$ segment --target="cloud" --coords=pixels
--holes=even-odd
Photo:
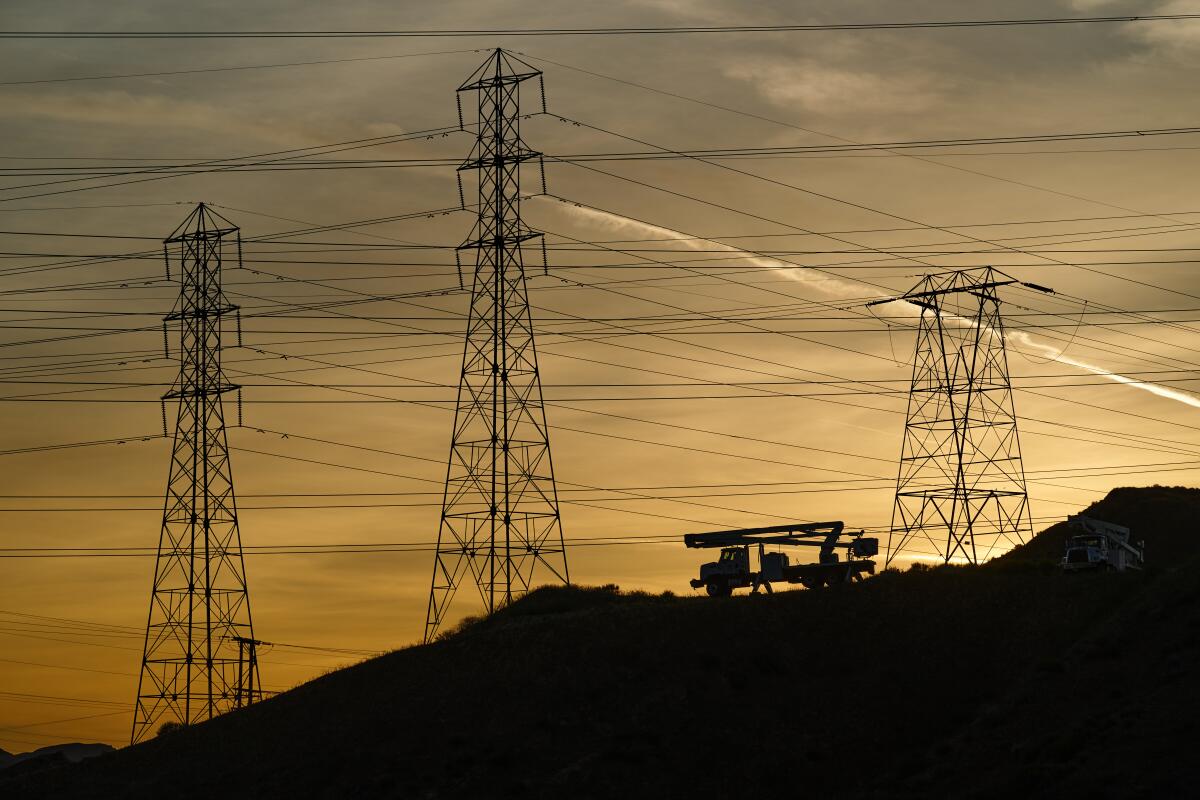
[[[1124,27],[1128,34],[1158,51],[1177,58],[1200,56],[1200,20],[1171,20],[1167,21],[1132,23]],[[1161,15],[1198,13],[1198,9],[1194,0],[1168,0],[1147,13]]]
[[[906,70],[888,74],[860,69],[849,69],[809,60],[787,60],[763,57],[750,59],[724,67],[726,76],[751,83],[767,100],[780,107],[799,107],[805,111],[827,115],[843,115],[861,113],[915,113],[928,109],[941,101],[945,88],[931,75],[919,70]]]
[[[159,95],[137,95],[122,91],[55,93],[29,92],[10,98],[10,107],[16,110],[10,120],[17,119],[51,121],[86,127],[107,126],[122,130],[131,128],[161,136],[168,130],[185,131],[190,135],[203,134],[212,138],[242,142],[262,142],[300,147],[321,140],[292,120],[284,121],[256,114],[231,113],[227,108],[199,101],[178,99]]]
[[[1119,36],[1134,44],[1144,46],[1124,55],[1131,58],[1133,63],[1143,63],[1157,59],[1182,60],[1200,56],[1200,20],[1131,21],[1118,27]],[[1157,15],[1194,14],[1200,12],[1195,0],[1164,0],[1146,7],[1132,9],[1132,13],[1150,16]],[[1067,5],[1075,10],[1089,14],[1117,15],[1131,10],[1125,0],[1068,0]]]

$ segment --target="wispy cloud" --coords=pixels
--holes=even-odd
[[[295,118],[285,121],[268,115],[232,113],[227,108],[204,102],[150,94],[133,94],[123,91],[90,91],[81,93],[59,93],[25,92],[8,98],[12,111],[8,121],[26,120],[40,124],[49,121],[89,127],[111,126],[115,129],[133,128],[160,136],[169,131],[180,131],[192,135],[205,135],[221,141],[277,143],[302,146],[328,140]]]
[[[827,115],[841,115],[867,112],[886,113],[914,113],[929,109],[941,101],[943,90],[937,78],[919,71],[906,70],[888,74],[856,68],[845,68],[823,62],[762,57],[740,61],[726,66],[724,71],[727,76],[748,82],[769,101],[780,107],[796,107],[809,112]]]
[[[1166,21],[1129,24],[1124,28],[1128,35],[1149,45],[1157,51],[1176,57],[1200,58],[1200,20],[1172,20]],[[1175,14],[1191,14],[1200,11],[1194,0],[1168,0],[1147,13],[1166,15]]]

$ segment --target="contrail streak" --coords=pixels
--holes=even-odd
[[[1010,342],[1020,342],[1023,346],[1037,349],[1045,353],[1054,361],[1076,367],[1111,381],[1145,391],[1160,397],[1182,403],[1195,408],[1200,408],[1200,398],[1192,394],[1154,384],[1136,380],[1096,365],[1075,359],[1058,352],[1057,348],[1038,342],[1024,332],[1010,332],[1005,335]]]
[[[772,258],[760,256],[717,241],[693,237],[688,234],[632,219],[610,212],[560,201],[572,213],[611,230],[635,230],[643,234],[650,233],[661,238],[677,239],[679,244],[693,250],[711,252],[714,246],[758,267],[774,270],[791,280],[810,286],[821,292],[834,297],[844,297],[849,292],[852,297],[857,290],[853,283],[836,278],[814,278],[810,270]],[[619,251],[621,247],[613,247]]]
[[[861,289],[851,282],[838,279],[812,278],[809,269],[771,258],[760,256],[720,242],[693,237],[688,234],[626,217],[613,213],[560,201],[571,213],[612,230],[634,230],[664,238],[678,239],[680,244],[693,250],[710,250],[715,246],[762,268],[774,270],[786,278],[813,288],[821,293],[842,299],[857,296]],[[1036,340],[1026,332],[1005,332],[1007,342],[1038,351],[1053,361],[1080,369],[1108,380],[1195,408],[1200,408],[1200,398],[1193,394],[1130,378],[1100,366],[1067,356],[1056,347]],[[898,307],[911,311],[914,317],[919,316],[922,310],[919,306],[905,302]],[[970,325],[979,324],[973,320],[951,314],[943,315]]]

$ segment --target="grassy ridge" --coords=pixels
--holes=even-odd
[[[1075,787],[1120,787],[1111,769],[1089,785],[1083,765],[1107,763],[1095,744],[1137,729],[1147,742],[1137,756],[1159,765],[1156,784],[1135,784],[1165,791],[1182,771],[1165,766],[1194,738],[1194,723],[1167,700],[1193,701],[1197,600],[1195,524],[1200,518],[1200,490],[1116,490],[1091,513],[1130,525],[1145,539],[1151,565],[1177,541],[1189,544],[1179,558],[1141,573],[1063,576],[1051,567],[1063,538],[1053,531],[1014,555],[985,566],[888,572],[860,585],[724,599],[621,594],[613,588],[542,588],[488,619],[470,623],[431,646],[402,650],[331,674],[246,710],[117,753],[0,786],[20,797],[509,797],[721,797],[771,792],[817,791],[836,797],[990,795],[994,786],[1022,796],[1059,796]]]

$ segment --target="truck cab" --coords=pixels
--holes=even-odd
[[[1087,535],[1072,536],[1067,542],[1066,548],[1062,563],[1063,568],[1069,571],[1083,569],[1092,569],[1108,563],[1108,556],[1107,539],[1101,536]]]
[[[722,547],[718,561],[703,564],[700,568],[700,581],[706,588],[709,595],[716,596],[724,596],[730,594],[733,588],[748,586],[751,582],[749,545]]]

